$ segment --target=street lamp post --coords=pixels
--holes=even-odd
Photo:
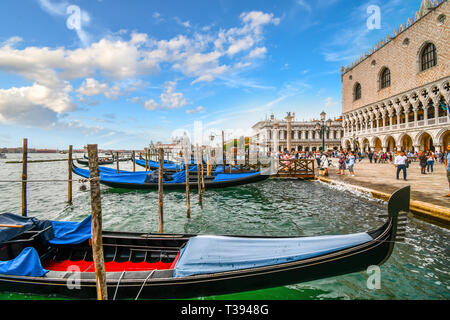
[[[321,116],[320,122],[319,120],[316,124],[316,131],[317,131],[321,134],[322,140],[322,152],[325,152],[325,133],[329,131],[332,124],[330,118],[329,120],[325,120],[326,114],[327,113],[323,112],[319,115]]]

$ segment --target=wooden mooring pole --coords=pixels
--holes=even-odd
[[[226,167],[225,160],[225,148],[224,135],[224,131],[222,131],[222,152],[223,168],[223,173],[225,173],[225,165]]]
[[[149,161],[148,160],[148,152],[149,151],[145,150],[145,171],[149,171],[147,170]]]
[[[27,215],[27,181],[26,183],[27,177],[27,140],[25,137],[23,140],[23,156],[22,165],[23,163],[22,170],[22,216],[26,217]]]
[[[190,218],[191,214],[190,205],[190,195],[189,176],[189,166],[188,159],[190,159],[190,155],[187,154],[187,149],[186,149],[184,154],[184,158],[186,174],[186,192],[187,210],[187,218]]]
[[[134,173],[136,168],[135,167],[135,162],[136,164],[135,159],[136,161],[135,156],[135,152],[133,149],[132,153],[133,167],[133,171]]]
[[[205,191],[204,173],[203,156],[203,149],[201,149],[200,152],[201,158],[200,156],[201,168],[201,173],[202,187],[202,191]]]
[[[108,298],[107,292],[106,277],[104,261],[104,257],[102,237],[102,220],[101,197],[99,177],[98,158],[98,152],[97,145],[88,145],[88,152],[90,176],[91,205],[92,213],[91,234],[93,258],[96,276],[97,298],[99,300],[107,300]]]
[[[117,171],[118,175],[120,173],[119,164],[119,152],[116,152],[116,163]]]
[[[159,177],[158,181],[159,207],[158,214],[159,212],[158,218],[159,216],[159,226],[158,230],[159,234],[164,232],[163,211],[163,173],[164,153],[164,149],[160,148],[159,151]]]
[[[72,156],[73,146],[71,145],[69,145],[68,158],[68,203],[71,204],[72,204]]]
[[[201,182],[200,161],[199,159],[200,155],[198,147],[198,145],[196,146],[197,164],[197,183],[198,189],[199,203],[201,207],[202,205],[202,189]]]

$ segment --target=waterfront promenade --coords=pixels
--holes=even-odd
[[[410,185],[412,192],[411,196],[413,200],[421,201],[448,208],[450,208],[450,197],[445,197],[449,192],[448,183],[445,166],[441,163],[435,163],[433,173],[424,175],[420,173],[419,162],[412,162],[407,171],[407,181],[403,181],[403,176],[401,171],[399,180],[396,179],[396,169],[394,164],[388,163],[370,163],[367,158],[359,162],[357,160],[354,168],[355,172],[355,177],[351,176],[347,169],[344,176],[338,174],[338,159],[332,159],[333,165],[329,169],[329,179],[345,183],[351,185],[359,186],[381,192],[390,194],[399,188]]]

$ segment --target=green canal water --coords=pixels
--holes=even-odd
[[[217,190],[207,190],[203,195],[203,207],[198,206],[197,192],[191,192],[191,219],[186,219],[185,192],[165,192],[164,203],[165,233],[192,233],[222,235],[305,236],[355,233],[377,228],[384,222],[376,216],[386,212],[385,204],[368,196],[340,187],[334,187],[318,182],[272,180],[240,187]],[[390,259],[381,268],[381,289],[373,290],[367,288],[368,273],[363,272],[282,287],[227,295],[197,298],[205,300],[223,299],[248,300],[266,299],[270,300],[369,299],[450,299],[450,261],[449,230],[409,217],[408,221],[406,242],[397,244]],[[134,191],[102,187],[103,226],[106,231],[157,232],[158,193],[153,191]],[[90,212],[90,195],[88,191],[81,191],[79,181],[73,185],[73,205],[67,205],[67,183],[28,183],[28,215],[43,219],[70,221],[82,221]],[[28,164],[28,179],[67,179],[67,162],[51,162]],[[9,212],[21,214],[21,183],[0,183],[0,213]],[[8,160],[0,160],[0,180],[21,179],[21,164],[6,164],[5,161],[20,160],[21,155],[8,154]],[[18,294],[0,291],[0,300],[23,299],[47,300],[66,298],[58,296]],[[30,160],[64,158],[64,155],[29,154]],[[125,171],[132,168],[131,162],[119,164]]]

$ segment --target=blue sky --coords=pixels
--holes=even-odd
[[[0,147],[20,146],[23,137],[28,137],[30,147],[66,148],[71,143],[77,149],[88,143],[98,143],[100,148],[144,148],[150,140],[168,142],[172,136],[183,130],[193,133],[195,122],[205,130],[239,130],[243,134],[249,134],[251,126],[272,113],[281,118],[289,111],[295,112],[297,120],[317,118],[323,109],[332,117],[339,117],[341,113],[341,91],[340,68],[349,64],[402,24],[419,9],[421,0],[362,1],[340,0],[223,0],[159,1],[137,0],[1,0],[0,5]],[[379,29],[368,29],[367,22],[371,15],[366,9],[372,5],[379,6],[381,21]]]

